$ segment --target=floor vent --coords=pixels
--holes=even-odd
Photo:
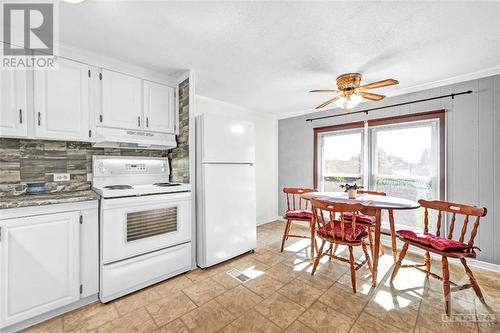
[[[237,269],[232,269],[226,272],[226,274],[227,274],[239,281],[239,282],[244,283],[252,279]]]

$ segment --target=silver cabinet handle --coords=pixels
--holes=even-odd
[[[23,122],[23,120],[22,109],[19,109],[19,123],[22,124]]]
[[[141,125],[141,118],[142,117],[138,116],[138,127],[142,126]]]
[[[146,117],[146,126],[148,129],[149,125],[149,119],[150,118]]]
[[[38,112],[38,126],[42,125],[41,124],[41,114],[42,113]]]

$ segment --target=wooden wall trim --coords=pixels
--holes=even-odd
[[[439,119],[439,143],[440,175],[439,179],[440,195],[440,200],[445,200],[446,158],[445,160],[446,149],[446,142],[445,138],[446,134],[445,129],[445,114],[446,110],[441,109],[439,110],[410,114],[374,119],[367,120],[369,127],[407,122],[418,121],[430,119]],[[364,121],[358,121],[349,123],[319,127],[313,129],[313,180],[314,188],[318,188],[317,174],[318,163],[317,158],[318,138],[320,133],[351,129],[360,128],[364,127]]]
[[[357,122],[353,122],[344,124],[334,125],[327,126],[314,128],[314,132],[317,133],[328,132],[340,130],[344,130],[356,128],[360,128],[364,127],[364,121],[359,121]]]

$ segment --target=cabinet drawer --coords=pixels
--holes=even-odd
[[[191,243],[184,244],[162,250],[103,266],[101,278],[101,288],[100,297],[101,301],[106,302],[136,290],[189,270],[191,265]]]

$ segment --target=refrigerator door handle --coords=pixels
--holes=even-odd
[[[253,166],[254,164],[255,163],[247,162],[202,162],[202,164],[206,165],[210,164],[215,165],[246,165]]]

